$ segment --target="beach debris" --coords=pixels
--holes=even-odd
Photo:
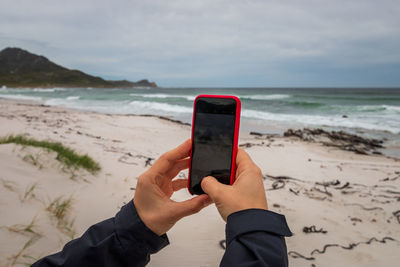
[[[282,180],[276,180],[278,181],[274,181],[272,185],[272,189],[269,190],[275,190],[280,189],[285,187],[285,182]]]
[[[274,138],[275,137],[279,137],[279,134],[277,134],[263,133],[252,131],[248,134],[250,135],[253,135],[259,137],[266,137],[266,139]]]
[[[350,217],[350,221],[352,221],[354,226],[355,225],[356,225],[357,222],[362,222],[362,219],[355,217]]]
[[[102,139],[102,138],[101,136],[97,136],[89,133],[84,133],[80,131],[76,131],[76,134],[81,135],[85,135],[85,136],[97,139]],[[71,131],[73,131],[73,129],[71,128],[68,129]]]
[[[191,124],[190,123],[186,123],[179,120],[173,119],[169,117],[156,115],[146,114],[141,114],[139,115],[135,115],[133,116],[148,117],[154,117],[159,119],[164,120],[175,123],[181,125],[187,126],[191,126]]]
[[[153,166],[152,165],[151,161],[155,159],[154,158],[148,157],[147,158],[145,162],[145,167],[149,166]]]
[[[125,154],[118,158],[118,160],[119,162],[131,165],[138,165],[137,163],[133,161],[129,161],[129,158],[133,156],[132,155],[131,153],[125,153]]]
[[[393,214],[396,218],[399,224],[400,224],[400,210],[396,210],[398,211],[393,212]]]
[[[290,182],[295,181],[301,181],[301,180],[287,176],[273,176],[266,174],[263,175],[263,180],[272,180],[273,182],[271,186],[273,187],[265,190],[268,191],[281,189],[285,187],[286,184],[290,181]],[[294,193],[297,195],[299,192],[294,191],[293,193]]]
[[[307,191],[306,191],[303,193],[309,197],[309,198],[321,201],[323,201],[327,199],[327,197],[323,197],[315,196]]]
[[[265,144],[265,142],[257,143],[253,143],[248,142],[240,144],[239,143],[239,147],[250,148],[254,146],[261,146],[270,147],[271,143]]]
[[[311,225],[313,226],[307,227],[308,226],[303,227],[303,232],[307,234],[310,233],[321,233],[325,234],[328,232],[322,228],[318,229],[317,230],[315,225]]]
[[[304,128],[295,130],[293,129],[289,129],[283,133],[285,137],[295,137],[299,138],[304,141],[311,142],[315,142],[320,143],[326,146],[336,147],[340,149],[366,155],[371,154],[380,154],[380,152],[375,150],[383,148],[383,140],[362,137],[360,136],[344,132],[345,131],[326,131],[322,129],[318,128],[316,129]]]
[[[246,142],[248,143],[239,144],[239,147],[242,147],[249,148],[256,145],[257,144]]]
[[[395,176],[390,178],[391,177],[386,177],[386,178],[379,180],[382,181],[393,181],[398,179],[399,177],[400,179],[400,172],[397,171],[395,172],[394,173]]]
[[[296,195],[298,195],[300,191],[299,190],[295,191],[295,190],[291,188],[288,190]]]
[[[342,186],[334,188],[337,189],[341,190],[347,188],[351,188],[350,185],[350,184],[351,183],[347,182]]]
[[[323,187],[323,189],[319,188],[319,186],[322,186],[320,184],[316,183],[316,185],[310,190],[315,190],[319,192],[328,195],[326,196],[332,197],[332,193],[331,193],[327,190],[327,186],[326,185],[322,185]]]
[[[400,192],[399,191],[387,190],[384,192],[392,194],[396,194],[400,195]]]
[[[299,253],[295,251],[289,251],[287,255],[293,258],[300,258],[308,261],[312,261],[316,259],[314,255],[317,254],[322,254],[326,253],[328,248],[332,247],[336,247],[341,248],[347,250],[351,250],[358,246],[363,244],[368,245],[369,245],[374,242],[383,243],[387,243],[387,241],[395,241],[397,240],[391,237],[387,236],[380,239],[373,237],[366,241],[364,241],[353,243],[348,244],[347,246],[338,244],[325,244],[321,250],[317,249],[314,249],[310,254],[310,256],[306,256]]]
[[[373,242],[386,243],[386,241],[396,241],[394,238],[390,237],[385,237],[381,239],[380,240],[375,237],[373,237],[368,240],[368,241],[363,242],[351,243],[349,245],[345,246],[337,244],[328,244],[324,245],[323,250],[315,249],[309,254],[313,255],[317,253],[319,254],[323,254],[326,253],[327,249],[330,247],[339,247],[346,250],[351,250],[356,247],[362,244],[366,244],[369,245]]]
[[[248,134],[258,136],[263,136],[264,134],[263,133],[255,132],[251,132]]]
[[[375,207],[367,208],[362,205],[358,203],[346,203],[343,205],[348,206],[358,206],[364,210],[370,211],[375,210],[383,210],[383,208],[381,207]]]
[[[302,181],[302,180],[295,178],[287,176],[274,176],[266,174],[262,176],[265,181],[266,179],[279,180],[289,180]]]
[[[288,252],[288,256],[289,256],[293,258],[301,258],[306,260],[309,261],[315,260],[315,258],[313,257],[307,257],[295,251],[290,251]]]
[[[130,152],[128,152],[124,154],[117,160],[120,162],[131,165],[138,165],[138,163],[134,161],[130,160],[130,158],[134,158],[145,159],[144,167],[151,166],[152,166],[152,162],[154,159],[154,158],[142,155],[135,155]]]

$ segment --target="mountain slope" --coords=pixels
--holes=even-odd
[[[99,77],[89,75],[79,70],[71,70],[56,64],[52,62],[45,57],[36,55],[19,48],[6,48],[0,52],[0,86],[4,85],[8,87],[87,87],[110,88],[118,87],[123,88],[142,87],[157,87],[156,83],[143,80],[136,82],[132,82],[125,80],[116,80],[118,81],[105,80]]]

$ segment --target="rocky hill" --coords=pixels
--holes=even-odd
[[[155,83],[147,80],[141,80],[137,82],[133,82],[125,80],[105,80],[100,77],[92,76],[78,70],[71,70],[56,64],[47,59],[46,57],[33,54],[25,50],[18,48],[6,48],[0,52],[0,87],[4,85],[8,87],[83,87],[108,88],[158,87]]]

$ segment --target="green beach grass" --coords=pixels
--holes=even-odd
[[[57,153],[56,159],[69,168],[83,168],[92,173],[93,174],[97,173],[101,169],[99,164],[87,155],[81,155],[76,152],[72,149],[65,146],[58,142],[45,141],[41,141],[19,135],[15,136],[11,135],[4,138],[0,138],[0,144],[8,144],[12,143],[24,146],[38,147],[53,151]]]

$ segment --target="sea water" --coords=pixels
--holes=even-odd
[[[37,101],[46,105],[66,107],[103,113],[120,114],[149,114],[167,116],[186,122],[191,122],[193,105],[193,101],[198,94],[225,94],[238,96],[242,101],[241,131],[257,131],[265,133],[282,133],[286,128],[319,127],[330,130],[342,130],[371,137],[387,138],[391,140],[400,140],[400,88],[146,88],[124,89],[62,88],[46,88],[20,89],[0,88],[0,97],[7,98]]]

